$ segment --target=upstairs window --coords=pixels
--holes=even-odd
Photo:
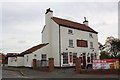
[[[89,37],[92,38],[93,38],[93,36],[90,32]]]
[[[93,42],[90,42],[90,48],[93,49]]]
[[[68,33],[69,34],[73,34],[73,30],[70,30],[69,28]]]
[[[73,40],[69,40],[69,47],[72,47],[73,49]]]
[[[88,42],[85,40],[77,40],[77,47],[88,47]]]

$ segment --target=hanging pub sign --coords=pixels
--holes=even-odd
[[[119,60],[117,59],[97,59],[93,60],[93,69],[119,69]]]
[[[85,40],[77,40],[77,47],[88,47],[88,42]]]

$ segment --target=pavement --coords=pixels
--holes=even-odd
[[[55,71],[53,72],[45,72],[37,70],[33,70],[32,68],[18,67],[6,67],[8,66],[4,67],[1,69],[6,70],[18,71],[23,77],[30,78],[111,78],[120,79],[120,76],[119,78],[120,75],[116,75],[110,74],[109,75],[107,74],[102,75],[98,74],[100,75],[96,74],[97,75],[93,74],[75,74],[74,68],[64,68],[66,69],[60,68],[55,68]]]

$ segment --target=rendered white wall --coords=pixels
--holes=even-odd
[[[24,66],[27,67],[32,67],[32,63],[33,57],[32,58],[33,54],[29,54],[31,53],[24,55]],[[27,55],[28,57],[28,62],[27,59]]]
[[[48,56],[50,56],[49,51],[49,44],[45,46],[35,51],[35,52],[24,55],[24,66],[27,67],[32,67],[32,65],[33,59],[40,60],[41,60],[41,54],[47,54],[47,59],[51,57]],[[37,56],[36,57],[34,56],[36,53]],[[27,59],[27,55],[28,57],[28,62]]]
[[[24,57],[17,57],[17,66],[24,66]]]
[[[85,52],[86,53],[93,53],[92,51],[93,49],[90,49],[90,45],[89,42],[93,42],[94,46],[93,45],[94,48],[94,53],[95,53],[99,54],[98,43],[98,41],[97,34],[94,33],[83,31],[70,28],[62,27],[61,25],[61,42],[62,46],[61,49],[62,47],[61,51],[64,52],[73,52],[77,53],[77,56],[80,56],[80,54]],[[88,47],[77,47],[76,42],[77,44],[76,40],[77,42],[77,39],[82,40],[87,40],[88,42]],[[69,45],[69,39],[73,40],[74,48],[70,48]],[[74,30],[73,31],[73,36],[72,34],[68,34],[68,29]],[[91,33],[93,36],[93,38],[91,38],[89,37],[89,33]],[[66,50],[67,47],[68,50]],[[99,57],[100,56],[96,57],[99,58]]]
[[[41,54],[47,54],[47,61],[49,57],[50,59],[51,54],[50,56],[48,49],[49,51],[49,44],[39,49],[32,53],[33,54],[33,58],[39,60],[41,60]],[[34,57],[34,55],[35,54],[38,56]]]
[[[17,66],[17,62],[13,61],[12,58],[14,57],[8,57],[8,66]]]
[[[52,29],[52,33],[51,36],[52,34],[51,39],[51,47],[52,57],[54,58],[54,62],[55,66],[60,66],[60,62],[59,49],[59,25],[52,20],[51,23],[52,21],[52,27],[51,25]]]
[[[47,49],[49,52],[49,54],[52,55],[51,49],[52,47],[51,46],[52,34],[51,36],[52,32],[52,28],[51,24],[52,26],[51,17],[53,17],[53,13],[51,12],[47,12],[49,13],[45,14],[45,27],[42,34],[42,43],[49,43],[49,49]],[[51,57],[53,56],[49,56]]]
[[[20,66],[24,66],[24,60],[23,62],[24,58],[25,57],[17,57],[17,60],[16,58],[17,61],[12,60],[14,58],[16,57],[8,57],[8,66],[14,66],[19,67]],[[11,60],[13,61],[11,63]]]

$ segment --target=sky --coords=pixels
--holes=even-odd
[[[81,23],[84,21],[84,17],[86,17],[89,22],[89,26],[98,32],[98,41],[103,44],[105,43],[106,37],[112,36],[117,38],[118,36],[118,2],[76,2],[34,2],[18,2],[12,1],[10,2],[4,2],[0,3],[0,17],[2,17],[2,19],[0,19],[1,26],[0,33],[1,38],[0,39],[0,53],[1,51],[4,53],[20,53],[34,46],[42,43],[41,40],[41,32],[45,24],[45,15],[46,9],[51,8],[53,11],[53,16],[59,17],[65,19]]]

